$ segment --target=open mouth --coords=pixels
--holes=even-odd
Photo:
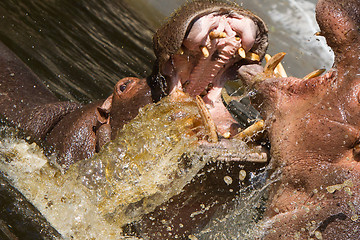
[[[167,37],[165,40],[161,39],[161,34],[166,31],[162,28],[155,34],[154,39],[155,51],[157,54],[159,63],[158,70],[166,81],[163,85],[167,95],[175,94],[179,91],[183,91],[193,97],[200,96],[206,105],[215,123],[217,130],[220,135],[232,135],[236,134],[239,127],[237,121],[233,119],[231,115],[222,102],[221,93],[226,81],[239,79],[238,70],[241,66],[251,64],[259,64],[266,51],[267,45],[267,30],[262,20],[251,13],[233,5],[227,6],[221,5],[214,8],[204,9],[204,13],[187,20],[187,28],[182,30],[183,34],[181,41],[174,41],[175,46],[169,46],[169,42],[177,37],[178,32],[172,37]],[[176,31],[176,29],[171,29],[171,23],[176,22],[181,16],[175,15],[164,28],[169,31]]]

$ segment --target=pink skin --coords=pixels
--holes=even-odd
[[[248,18],[238,15],[221,15],[214,13],[202,17],[195,22],[183,43],[184,54],[175,54],[170,61],[164,67],[163,72],[169,76],[173,76],[170,82],[170,94],[174,94],[177,90],[181,90],[193,96],[202,95],[205,103],[217,127],[218,133],[223,134],[227,132],[234,133],[236,128],[237,123],[226,109],[221,100],[221,91],[228,77],[227,72],[230,67],[241,60],[237,50],[241,47],[247,52],[251,49],[255,41],[257,30],[256,24]],[[210,39],[209,33],[213,31],[218,33],[225,32],[226,38],[220,38]],[[205,45],[209,52],[209,56],[205,57],[199,49]],[[205,89],[209,90],[204,93]],[[232,79],[236,79],[235,75]],[[211,84],[210,88],[207,86]]]

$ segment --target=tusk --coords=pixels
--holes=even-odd
[[[258,54],[250,52],[247,52],[246,54],[246,58],[252,61],[260,61],[260,58]]]
[[[204,47],[200,47],[200,49],[203,54],[205,58],[209,57],[210,54],[208,49],[206,48],[208,47],[202,46]]]
[[[205,126],[208,129],[209,133],[209,142],[216,143],[218,142],[218,138],[215,124],[203,100],[200,96],[197,95],[195,99],[198,108],[201,116],[204,122]]]
[[[228,35],[224,32],[217,32],[213,31],[209,33],[209,36],[211,40],[218,38],[226,38],[227,36]]]
[[[230,95],[228,94],[226,89],[225,88],[224,86],[221,91],[221,95],[223,99],[227,106],[231,101],[232,101],[232,99]]]
[[[241,58],[246,58],[246,52],[245,51],[242,47],[238,49],[238,54],[239,54]]]
[[[258,133],[264,131],[265,127],[264,127],[265,125],[264,120],[260,120],[258,121],[247,128],[235,136],[233,137],[242,140],[246,139],[247,138],[252,137]]]
[[[317,70],[316,70],[310,73],[303,78],[303,80],[309,80],[309,79],[317,77],[321,75],[325,72],[325,69],[319,69]]]
[[[269,74],[273,74],[275,70],[278,65],[282,60],[286,54],[287,53],[281,52],[280,52],[269,59],[264,68],[264,73]]]
[[[274,73],[276,73],[280,75],[282,77],[288,77],[288,76],[282,64],[281,63],[280,61],[279,63],[276,67],[274,71]],[[271,55],[267,54],[265,56],[266,63],[267,62],[271,59]]]

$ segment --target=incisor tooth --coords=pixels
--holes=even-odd
[[[208,47],[202,46],[204,47],[200,47],[200,49],[203,54],[205,58],[209,57],[210,54],[208,49],[206,48]]]
[[[215,124],[212,118],[211,117],[210,113],[205,104],[203,100],[200,96],[196,96],[195,100],[200,113],[201,117],[204,122],[204,124],[207,129],[209,133],[209,142],[216,143],[218,142],[218,138]]]
[[[325,72],[325,69],[320,69],[316,70],[310,73],[303,78],[303,80],[306,80],[317,77],[321,75]]]
[[[260,58],[258,54],[250,52],[247,52],[246,54],[246,58],[252,61],[260,61]]]
[[[209,33],[210,40],[211,39],[222,38],[226,38],[227,36],[228,35],[224,32],[217,32],[213,31]]]
[[[238,54],[239,54],[241,58],[246,58],[246,53],[244,49],[243,48],[239,48],[238,50]]]

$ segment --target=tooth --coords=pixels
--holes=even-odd
[[[274,73],[276,73],[280,75],[282,77],[286,77],[288,76],[282,64],[281,63],[280,61],[279,63],[274,70]],[[271,60],[271,55],[267,54],[266,53],[265,58],[266,62],[269,62],[270,58]]]
[[[227,132],[223,134],[223,137],[227,139],[229,139],[231,137],[231,133],[229,132]]]
[[[184,51],[182,47],[181,46],[177,52],[178,54],[183,55],[184,53]]]
[[[236,36],[235,39],[236,41],[240,41],[242,39],[240,37]]]
[[[264,68],[264,72],[265,74],[269,74],[273,75],[275,70],[275,69],[282,60],[286,54],[287,53],[281,52],[280,52],[269,59]]]
[[[204,47],[200,47],[200,49],[203,54],[205,58],[209,57],[210,54],[208,49],[206,48],[208,47],[202,46]]]
[[[316,70],[310,73],[303,78],[303,80],[306,80],[317,77],[321,75],[325,72],[325,69],[320,69]]]
[[[247,52],[246,54],[246,58],[252,61],[260,61],[260,59],[259,55],[251,52]]]
[[[243,48],[239,48],[238,50],[238,54],[239,54],[241,58],[246,58],[246,53],[244,49]]]
[[[226,104],[227,106],[231,101],[232,99],[230,95],[228,94],[226,89],[224,88],[226,87],[222,88],[221,93],[222,98]]]
[[[245,140],[247,138],[251,138],[258,134],[259,133],[264,131],[265,127],[264,127],[265,125],[264,120],[260,120],[258,121],[247,128],[235,136],[233,137],[241,140]]]
[[[212,41],[212,39],[221,38],[226,38],[227,36],[228,35],[224,32],[217,32],[213,31],[209,33],[209,36]]]
[[[215,124],[203,100],[200,96],[196,96],[195,100],[201,116],[203,121],[204,121],[205,126],[209,132],[209,142],[216,143],[218,142],[218,138]]]

